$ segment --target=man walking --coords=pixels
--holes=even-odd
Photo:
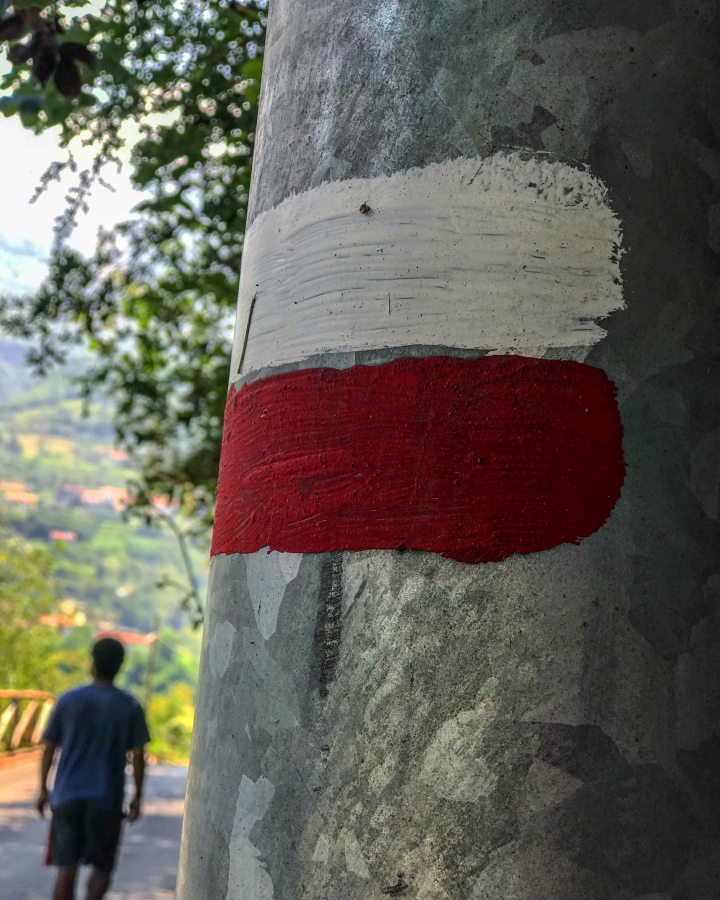
[[[59,698],[44,734],[45,745],[41,765],[41,784],[36,808],[43,817],[49,801],[52,809],[51,840],[51,861],[58,869],[52,900],[73,900],[78,866],[83,862],[94,867],[87,884],[87,900],[101,900],[109,888],[121,834],[127,753],[132,753],[135,793],[127,812],[127,821],[134,822],[140,815],[145,764],[144,747],[150,739],[142,707],[131,695],[115,687],[113,682],[124,660],[124,647],[117,640],[106,638],[97,641],[92,650],[92,683],[68,691]],[[47,787],[48,776],[58,748],[61,752],[51,799]]]

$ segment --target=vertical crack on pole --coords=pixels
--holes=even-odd
[[[334,679],[340,651],[342,620],[342,597],[343,593],[342,576],[342,552],[328,553],[323,562],[320,589],[320,601],[315,636],[316,650],[318,661],[320,696],[323,698],[327,697],[330,685]]]
[[[249,336],[252,318],[257,298],[257,292],[251,300],[242,348],[237,370],[236,374],[240,375],[241,374],[246,354]]]

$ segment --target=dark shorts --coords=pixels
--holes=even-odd
[[[79,799],[63,804],[52,809],[51,839],[51,848],[52,864],[59,866],[66,866],[84,863],[108,873],[112,872],[120,840],[123,818],[122,814],[101,807],[91,800]]]

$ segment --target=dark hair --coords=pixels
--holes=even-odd
[[[96,676],[105,679],[114,679],[123,663],[125,655],[125,651],[121,642],[113,638],[102,638],[95,643],[92,649],[92,657]]]

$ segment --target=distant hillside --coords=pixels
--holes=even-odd
[[[166,647],[161,652],[160,689],[177,680],[195,685],[200,636],[189,628],[186,618],[177,612],[179,590],[156,587],[163,576],[183,585],[187,581],[177,542],[168,531],[123,521],[120,509],[126,481],[134,474],[130,460],[114,448],[109,405],[95,402],[86,417],[71,372],[77,372],[82,356],[72,366],[54,369],[46,379],[35,378],[24,363],[25,349],[19,342],[0,337],[0,528],[11,529],[53,551],[57,561],[56,578],[61,596],[72,599],[87,618],[87,624],[67,631],[68,645],[87,645],[97,629],[113,627],[151,631],[156,614],[166,629]],[[128,675],[130,683],[143,681],[146,651],[134,650]],[[192,554],[199,578],[206,578],[206,553],[196,548]]]

